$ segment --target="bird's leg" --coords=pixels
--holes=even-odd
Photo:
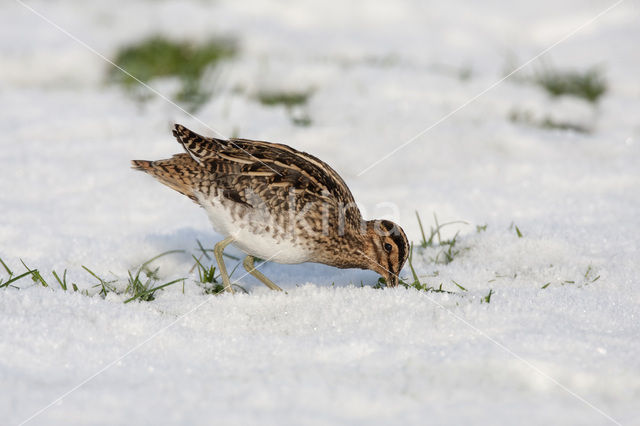
[[[226,246],[234,241],[233,237],[228,237],[223,240],[217,243],[214,247],[214,253],[223,282],[224,290],[229,292],[234,293],[234,291],[231,285],[230,281],[223,258],[223,252]]]
[[[251,274],[271,289],[274,290],[282,291],[282,289],[274,283],[268,278],[254,267],[254,257],[248,254],[243,261],[243,265],[247,272]]]

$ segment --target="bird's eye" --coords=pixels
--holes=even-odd
[[[390,252],[392,249],[392,245],[389,243],[385,243],[384,245],[384,249],[386,252]]]

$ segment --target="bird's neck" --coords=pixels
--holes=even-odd
[[[376,252],[374,242],[372,238],[373,225],[366,221],[361,228],[355,229],[350,229],[342,235],[334,235],[331,239],[331,243],[321,251],[316,253],[315,257],[319,262],[339,268],[349,268],[372,269],[371,266],[376,263]]]
[[[340,241],[336,241],[333,249],[337,251],[333,257],[332,265],[341,268],[350,268],[373,269],[378,263],[378,250],[375,242],[380,240],[374,230],[373,221],[367,221],[362,228],[348,232],[341,236],[337,237]]]

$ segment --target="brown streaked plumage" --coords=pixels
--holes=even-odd
[[[215,252],[226,290],[233,291],[222,258],[222,252],[227,244],[233,243],[248,254],[244,264],[246,269],[272,289],[280,289],[253,267],[253,256],[281,263],[317,262],[341,268],[358,268],[374,270],[386,278],[387,285],[394,286],[398,284],[398,275],[408,256],[409,248],[406,236],[399,226],[387,220],[364,221],[352,195],[344,180],[328,165],[314,156],[282,144],[242,139],[220,139],[203,137],[176,123],[173,133],[187,154],[176,154],[170,159],[152,161],[132,160],[133,167],[150,174],[164,184],[185,195],[206,209],[215,230],[227,238],[216,245]]]

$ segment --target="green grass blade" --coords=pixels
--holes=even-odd
[[[28,271],[24,273],[12,278],[5,282],[0,284],[0,288],[5,287],[6,287],[12,283],[21,279],[25,277],[26,276],[31,275],[32,271]]]
[[[412,241],[410,248],[410,252],[409,256],[408,261],[412,275],[414,280],[414,284],[419,285],[420,281],[418,276],[414,268],[412,263],[413,257],[413,243]]]
[[[162,253],[148,260],[142,264],[141,263],[140,269],[142,269],[147,266],[154,261],[162,257],[170,254],[179,253],[183,253],[186,251],[177,249],[178,250],[170,250]]]
[[[522,238],[523,236],[523,235],[519,229],[517,225],[516,224],[515,229],[516,233],[518,237],[518,238]]]
[[[13,273],[10,268],[6,265],[4,261],[0,258],[0,262],[11,278],[12,275],[13,277]]]
[[[207,251],[214,251],[210,249],[210,250],[205,249],[201,243],[198,239],[196,239],[197,245],[198,243],[198,248],[207,259],[208,260],[212,260],[210,256],[207,253]]]
[[[54,269],[52,272],[52,274],[59,284],[61,288],[65,291],[67,291],[66,276],[66,268],[63,274],[64,280],[63,279],[62,281]]]
[[[415,212],[416,216],[419,226],[422,238],[421,246],[424,248],[428,247],[427,246],[427,241],[424,230],[423,225],[421,219],[417,210]]]
[[[100,281],[100,283],[103,283],[105,281],[101,278],[95,273],[87,267],[83,265],[80,266],[87,271],[87,272]]]
[[[22,259],[20,259],[21,262],[25,269],[32,274],[32,278],[34,282],[38,282],[45,287],[48,287],[48,283],[44,279],[40,273],[38,269],[32,269],[28,267]]]
[[[464,291],[467,291],[467,289],[458,283],[454,280],[451,281],[459,288]]]
[[[239,267],[240,263],[237,263],[229,274],[229,278],[231,278],[234,273],[237,269]]]
[[[223,256],[233,260],[238,261],[240,260],[240,258],[223,252]]]
[[[440,230],[441,226],[438,223],[437,217],[435,212],[434,211],[433,215],[436,227],[435,230],[436,234],[438,238],[438,244],[441,244],[441,237]]]

